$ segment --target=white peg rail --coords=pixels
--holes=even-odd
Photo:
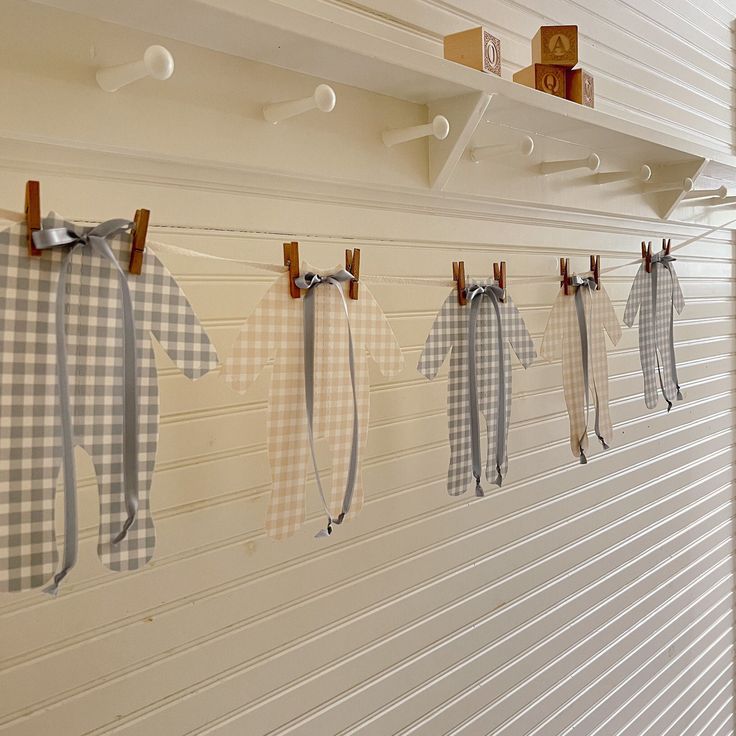
[[[500,144],[476,147],[470,149],[470,157],[473,162],[478,163],[485,160],[509,154],[517,154],[523,157],[531,157],[535,147],[533,138],[529,136],[524,136],[520,142],[511,144]]]
[[[336,102],[336,94],[331,86],[324,84],[320,84],[315,89],[313,95],[303,98],[270,104],[263,107],[263,116],[269,123],[276,124],[287,119],[316,109],[325,113],[330,112],[334,109]]]
[[[429,140],[428,186],[439,191],[446,186],[477,131],[482,105],[493,96],[492,115],[495,124],[528,133],[532,124],[537,145],[544,137],[577,146],[584,141],[590,151],[615,151],[616,168],[634,170],[643,160],[653,168],[655,179],[660,169],[673,169],[664,180],[703,176],[736,183],[736,155],[704,144],[702,139],[678,135],[666,127],[587,107],[519,85],[510,80],[477,71],[391,39],[382,39],[378,53],[374,32],[344,27],[334,19],[306,13],[297,3],[259,2],[229,3],[227,10],[216,10],[214,2],[204,3],[210,9],[205,35],[195,22],[178,28],[178,40],[222,53],[222,38],[238,38],[238,48],[228,47],[228,52],[258,62],[274,65],[274,49],[282,48],[285,36],[299,53],[280,53],[279,66],[303,75],[312,75],[413,103],[426,105],[431,116],[440,113],[449,119],[452,130],[446,141]],[[101,19],[114,15],[118,26],[163,36],[171,33],[170,19],[164,14],[148,13],[142,29],[139,2],[54,0],[54,6]],[[669,217],[681,199],[682,191],[674,190],[646,200],[661,218]],[[481,135],[473,141],[476,148],[496,142]],[[106,89],[118,88],[122,82],[109,82],[103,73],[101,84]],[[458,104],[465,97],[467,105]]]
[[[96,81],[103,90],[109,92],[114,92],[131,83],[148,77],[161,81],[169,79],[174,71],[174,60],[172,55],[165,47],[158,45],[152,45],[147,48],[142,59],[135,61],[111,67],[99,69],[96,74]]]
[[[429,136],[433,137],[438,140],[444,140],[448,135],[450,130],[450,126],[447,118],[441,115],[436,115],[430,123],[398,129],[390,129],[383,132],[382,137],[383,143],[388,147],[392,147],[398,144]]]
[[[546,162],[540,163],[540,172],[544,175],[586,168],[595,174],[600,166],[600,157],[595,153],[590,153],[587,157],[579,159],[572,159]]]

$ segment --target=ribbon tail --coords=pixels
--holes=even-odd
[[[138,366],[134,309],[127,278],[105,238],[128,228],[126,221],[111,220],[101,225],[90,233],[88,237],[90,244],[96,252],[108,261],[117,273],[121,296],[123,321],[123,473],[125,487],[124,492],[127,517],[121,531],[113,540],[114,545],[121,542],[136,519],[139,503],[139,469],[138,462],[139,440],[138,391],[137,380]]]
[[[500,470],[500,468],[497,468],[497,476],[495,482],[498,487],[502,487],[502,476]]]
[[[665,399],[667,404],[667,413],[669,413],[671,411],[673,404],[669,399]]]
[[[78,524],[76,494],[76,470],[74,454],[75,442],[69,388],[67,347],[64,320],[66,300],[66,286],[70,260],[78,246],[73,246],[63,260],[57,284],[55,325],[57,357],[57,385],[60,408],[60,417],[63,452],[64,502],[64,547],[61,568],[54,576],[53,582],[43,591],[52,596],[57,596],[59,585],[76,563],[78,551]]]
[[[135,521],[137,512],[136,510],[129,510],[127,518],[120,533],[113,539],[113,544],[119,544],[126,536],[128,531],[132,525]]]
[[[603,449],[607,450],[611,448],[610,447],[601,436],[599,439],[602,445]]]
[[[309,273],[295,281],[302,288],[306,288],[307,292],[303,300],[303,336],[305,404],[309,445],[315,474],[315,480],[328,521],[327,526],[316,534],[314,538],[321,538],[332,534],[332,524],[341,524],[350,508],[355,487],[358,468],[359,418],[354,349],[349,310],[341,283],[354,280],[351,273],[342,270],[325,278]],[[341,512],[338,517],[333,519],[330,507],[324,494],[316,456],[313,425],[314,401],[315,306],[315,288],[321,284],[332,284],[337,290],[341,299],[347,325],[349,366],[353,403],[353,425],[350,458]]]
[[[678,401],[682,401],[683,400],[683,396],[679,387],[678,386],[676,397]]]
[[[62,581],[66,576],[68,572],[68,568],[65,568],[60,571],[54,575],[52,582],[41,591],[53,598],[57,598],[59,590],[59,586]]]
[[[480,478],[479,476],[475,476],[476,485],[475,489],[475,493],[476,497],[484,497],[485,495],[484,491],[481,484]]]
[[[332,533],[332,519],[328,517],[328,522],[325,528],[319,530],[315,537],[316,538],[320,538],[329,537]]]
[[[585,455],[584,451],[581,450],[579,458],[579,461],[581,465],[587,464],[587,459]]]

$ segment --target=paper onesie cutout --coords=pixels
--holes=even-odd
[[[684,299],[677,275],[672,264],[676,259],[661,251],[652,257],[651,273],[646,272],[645,265],[640,266],[633,283],[627,302],[623,318],[625,325],[632,327],[639,309],[639,350],[644,382],[645,403],[648,408],[654,408],[658,401],[658,383],[670,411],[674,399],[682,400],[677,374],[673,328],[674,310],[681,314],[685,306]]]
[[[180,370],[193,380],[217,366],[217,355],[181,289],[166,268],[148,249],[145,253],[141,275],[129,275],[128,282],[134,307],[138,361],[139,440],[139,506],[136,519],[121,542],[112,544],[127,518],[122,483],[122,328],[119,284],[112,265],[85,246],[76,251],[70,263],[66,294],[66,324],[70,396],[76,444],[85,449],[95,466],[99,495],[98,555],[105,566],[117,571],[138,569],[152,557],[156,535],[150,512],[149,490],[155,464],[159,419],[158,387],[152,337],[160,344]],[[49,581],[56,571],[58,559],[54,520],[55,492],[62,462],[56,370],[55,297],[61,262],[68,249],[56,246],[37,258],[27,255],[25,223],[0,231],[0,332],[4,341],[0,356],[0,401],[2,421],[0,428],[0,591],[15,591],[38,587]],[[116,237],[108,242],[127,274],[130,237]],[[68,227],[82,233],[87,231],[52,214],[44,219],[43,228]]]
[[[425,344],[416,369],[429,380],[433,380],[450,352],[447,396],[447,412],[451,456],[448,469],[447,490],[450,495],[460,495],[475,485],[472,470],[471,424],[468,360],[468,333],[471,304],[459,305],[456,288],[447,297],[436,317]],[[507,435],[511,408],[511,364],[508,346],[512,347],[525,369],[532,363],[536,356],[532,340],[520,314],[507,292],[505,301],[499,303],[503,334],[503,356],[499,355],[496,311],[488,298],[483,298],[480,304],[476,336],[476,356],[478,405],[475,409],[483,414],[487,429],[486,480],[496,482],[500,471],[501,480],[506,474],[508,465],[508,454],[504,451],[497,470],[497,454],[499,438],[505,448],[506,437],[497,438],[498,414],[501,402],[499,377],[502,364],[504,380],[506,415],[503,424]],[[467,284],[494,285],[494,280],[476,280],[466,277]]]
[[[272,480],[272,493],[266,515],[265,527],[268,534],[278,539],[290,536],[300,527],[305,517],[305,483],[310,461],[305,401],[302,299],[293,299],[289,294],[287,274],[277,279],[243,325],[223,368],[223,379],[237,391],[245,393],[269,361],[273,361],[267,429],[267,444]],[[314,435],[326,438],[332,460],[331,488],[326,493],[331,516],[339,516],[349,466],[353,428],[353,397],[349,371],[347,323],[341,298],[333,287],[324,286],[315,294],[316,324],[316,346],[314,358]],[[358,447],[358,468],[349,519],[362,508],[364,495],[360,464],[366,442],[369,414],[368,355],[374,360],[386,377],[398,374],[403,366],[403,356],[388,321],[366,286],[362,283],[358,300],[347,300],[354,345],[356,386],[359,424]],[[329,274],[341,269],[321,270],[302,263],[301,273]]]
[[[561,288],[550,313],[540,351],[541,355],[550,362],[562,356],[563,387],[570,427],[570,444],[573,455],[580,458],[581,463],[585,463],[588,446],[588,407],[590,398],[594,411],[594,429],[605,450],[611,442],[612,426],[608,405],[609,399],[607,353],[603,332],[604,328],[614,346],[621,339],[621,329],[607,293],[603,287],[596,289],[592,279],[575,276],[572,280],[571,293],[566,296]],[[585,327],[585,332],[581,333],[581,323],[576,301],[582,301]],[[583,347],[586,343],[588,360],[584,360]],[[586,392],[586,372],[588,377],[588,392]],[[586,284],[575,283],[581,281]]]

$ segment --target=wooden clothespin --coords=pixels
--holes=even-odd
[[[493,263],[493,269],[494,279],[498,284],[499,288],[506,289],[506,263],[507,262],[503,261],[499,263]],[[499,301],[503,302],[505,301],[505,297],[501,297]]]
[[[34,180],[29,180],[26,182],[25,197],[25,213],[27,233],[27,247],[29,256],[40,256],[42,252],[34,246],[32,237],[33,232],[41,229],[40,186],[39,182]]]
[[[651,273],[652,263],[652,244],[650,240],[647,246],[643,240],[641,245],[642,251],[642,257],[645,262],[645,269],[647,273]]]
[[[563,289],[563,294],[568,295],[569,293],[569,268],[570,270],[569,258],[560,258],[560,267],[561,285]]]
[[[596,284],[596,287],[599,291],[600,287],[600,255],[594,256],[590,254],[590,271],[591,271]]]
[[[665,255],[669,255],[670,254],[671,246],[671,239],[663,239],[663,248]]]
[[[136,211],[134,219],[134,228],[132,233],[131,246],[129,265],[129,273],[136,275],[141,274],[150,216],[150,211],[146,209],[140,209]]]
[[[288,267],[289,271],[289,292],[291,297],[297,299],[301,298],[301,291],[295,282],[299,275],[300,264],[298,242],[292,241],[293,242],[283,244],[283,253],[284,265]]]
[[[360,249],[357,248],[352,250],[346,248],[345,257],[346,270],[352,274],[355,280],[350,282],[349,287],[349,299],[358,300],[359,286],[360,262]]]
[[[466,291],[464,261],[453,262],[452,267],[453,280],[457,283],[457,287],[458,304],[462,305],[467,304]]]

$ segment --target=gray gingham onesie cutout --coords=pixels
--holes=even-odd
[[[174,362],[190,379],[199,377],[217,366],[217,355],[182,291],[167,269],[149,250],[145,254],[141,276],[128,276],[135,317],[138,358],[139,437],[139,508],[135,521],[120,544],[111,544],[127,519],[123,482],[123,343],[120,289],[113,265],[86,247],[75,252],[68,270],[66,324],[70,394],[75,442],[89,454],[97,475],[99,502],[98,554],[103,564],[115,571],[138,569],[151,558],[156,540],[149,505],[149,491],[155,463],[159,420],[158,385],[152,338],[156,339]],[[0,328],[4,340],[0,356],[2,422],[0,426],[0,591],[16,591],[38,587],[49,581],[57,570],[58,557],[54,521],[55,491],[63,462],[56,372],[55,297],[61,262],[69,248],[55,247],[34,258],[27,255],[25,223],[0,231]],[[108,242],[127,274],[129,236],[117,236]],[[88,231],[51,214],[44,220],[43,228],[70,227],[80,233]]]
[[[623,321],[627,326],[632,327],[639,310],[639,351],[644,383],[645,404],[649,408],[654,408],[658,401],[658,383],[670,410],[673,399],[682,400],[677,376],[673,332],[673,310],[681,313],[685,306],[683,294],[672,263],[675,259],[660,252],[653,257],[651,273],[647,273],[645,266],[640,266],[633,283],[624,312]],[[656,296],[656,310],[653,304]]]
[[[456,288],[448,295],[433,324],[417,366],[419,372],[432,381],[435,377],[450,351],[447,397],[447,412],[451,456],[448,471],[447,490],[450,495],[459,495],[476,486],[472,471],[471,423],[468,367],[468,336],[470,304],[459,305]],[[498,302],[503,334],[503,355],[499,355],[496,314],[491,300],[484,298],[480,302],[476,334],[476,361],[478,406],[474,409],[483,415],[487,429],[486,479],[490,482],[497,481],[498,415],[500,404],[500,370],[503,365],[506,415],[503,425],[507,435],[511,410],[511,361],[508,347],[509,343],[523,366],[528,367],[536,357],[532,339],[518,310],[506,291],[505,302]],[[501,479],[506,475],[508,462],[505,449],[499,465]],[[477,280],[467,277],[466,284],[493,285],[493,280]],[[500,446],[505,447],[505,436]]]
[[[539,354],[549,361],[562,357],[563,386],[570,427],[570,444],[573,455],[584,462],[588,447],[588,431],[595,430],[604,448],[611,444],[612,426],[609,410],[608,366],[604,329],[615,346],[621,338],[621,328],[605,288],[588,290],[586,287],[581,295],[587,339],[585,343],[587,359],[588,391],[586,396],[586,368],[581,337],[581,324],[576,303],[576,291],[585,287],[572,287],[566,296],[561,288],[551,310]],[[592,405],[594,421],[589,423],[588,405]]]

